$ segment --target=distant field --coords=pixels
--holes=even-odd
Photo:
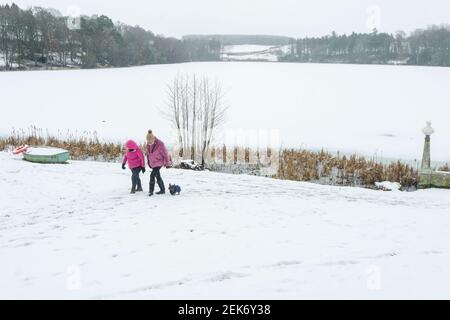
[[[279,55],[286,53],[290,46],[257,45],[228,45],[224,47],[221,58],[224,61],[260,61],[277,62],[279,59]]]
[[[224,46],[224,48],[223,52],[226,53],[248,53],[264,51],[269,49],[273,47],[274,46],[260,45],[230,45],[228,46]]]

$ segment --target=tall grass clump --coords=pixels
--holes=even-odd
[[[0,138],[0,150],[5,150],[9,148],[14,148],[23,145],[28,145],[31,147],[52,147],[65,149],[69,151],[72,160],[89,160],[112,161],[116,161],[121,158],[123,147],[120,143],[110,142],[104,142],[99,140],[95,132],[84,132],[80,134],[68,131],[64,133],[53,134],[33,126],[25,130],[20,130],[14,129],[9,136]]]
[[[265,150],[254,152],[247,148],[228,148],[225,146],[215,149],[211,152],[211,158],[215,158],[219,154],[223,162],[226,163],[225,168],[237,165],[248,165],[249,173],[254,172],[254,166],[265,167],[275,165],[274,161],[278,162],[278,171],[271,177],[285,180],[304,181],[330,185],[363,187],[368,188],[376,188],[376,183],[386,181],[399,182],[405,190],[414,190],[417,186],[419,177],[417,169],[400,161],[396,161],[385,164],[373,159],[368,159],[362,156],[333,154],[324,150],[318,151],[313,151],[293,149],[281,149],[278,154],[269,148]],[[271,157],[272,153],[278,156]]]
[[[357,186],[369,188],[374,188],[377,182],[388,181],[399,182],[404,189],[411,189],[417,187],[418,179],[418,174],[417,170],[407,164],[397,161],[388,164],[384,164],[356,155],[345,156],[335,155],[325,151],[316,152],[304,150],[289,149],[281,151],[278,178],[283,179],[299,181],[308,181],[326,184],[346,186]]]

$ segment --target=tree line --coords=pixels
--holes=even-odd
[[[65,17],[55,10],[36,7],[24,10],[14,5],[0,5],[0,70],[64,67],[86,68],[135,66],[150,64],[175,63],[194,61],[220,61],[223,45],[230,44],[252,43],[288,44],[290,50],[279,57],[279,61],[331,63],[390,64],[401,64],[431,66],[450,66],[450,26],[432,26],[425,29],[418,29],[408,35],[401,31],[394,34],[381,33],[376,30],[370,33],[353,33],[349,35],[339,35],[333,32],[330,36],[294,39],[286,37],[225,35],[209,36],[185,36],[182,40],[157,35],[138,26],[115,23],[107,16],[82,16],[76,19]]]
[[[289,52],[279,59],[283,61],[329,63],[349,63],[372,64],[401,64],[431,66],[450,66],[450,26],[431,26],[426,29],[418,29],[408,35],[401,30],[395,34],[381,33],[375,29],[372,33],[353,33],[349,35],[338,35],[334,32],[330,35],[322,37],[296,39],[291,41]]]
[[[220,59],[221,43],[215,40],[191,39],[180,40],[157,35],[138,26],[131,26],[119,23],[114,23],[108,16],[82,16],[78,18],[65,17],[55,10],[36,7],[24,10],[13,4],[11,5],[0,5],[0,68],[8,70],[13,69],[43,68],[52,67],[78,67],[85,68],[134,66],[138,65],[185,62],[192,61],[212,61]]]
[[[250,44],[255,45],[281,46],[289,44],[293,38],[288,37],[284,36],[262,35],[239,35],[221,34],[211,35],[186,35],[182,38],[188,40],[194,39],[201,40],[211,39],[220,41],[224,45],[246,45]]]

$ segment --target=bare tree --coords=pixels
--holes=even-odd
[[[179,146],[181,146],[183,146],[183,136],[182,129],[183,125],[182,114],[181,109],[182,111],[183,98],[184,94],[183,93],[182,79],[180,77],[176,77],[171,85],[167,85],[167,95],[168,99],[167,104],[168,108],[163,111],[164,115],[170,120],[173,126],[177,130],[178,142]],[[184,149],[185,148],[181,147],[179,151],[180,151],[179,156],[184,158]]]
[[[225,115],[227,108],[224,103],[224,96],[222,86],[217,81],[213,83],[207,78],[204,78],[201,84],[202,86],[202,92],[203,102],[201,106],[202,110],[201,114],[200,123],[203,129],[200,136],[201,148],[201,163],[204,165],[208,155],[210,146],[217,129],[225,120]]]
[[[183,158],[189,158],[199,162],[204,166],[206,163],[211,143],[218,129],[224,122],[227,108],[224,101],[224,96],[222,88],[219,82],[214,82],[205,76],[201,77],[194,75],[177,75],[171,84],[167,88],[167,102],[166,106],[162,111],[165,117],[170,121],[177,133],[179,146],[178,155]]]

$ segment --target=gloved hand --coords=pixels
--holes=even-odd
[[[143,175],[144,173],[145,175],[146,170],[145,167],[141,167]]]
[[[125,170],[126,169],[125,165],[127,164],[123,163],[122,164],[122,169]]]

